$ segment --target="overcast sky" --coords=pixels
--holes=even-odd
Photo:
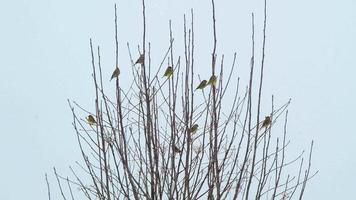
[[[5,200],[32,199],[46,199],[47,193],[44,175],[47,171],[51,176],[51,183],[55,189],[52,171],[53,165],[64,174],[71,175],[67,167],[81,160],[76,141],[75,133],[71,125],[72,118],[67,102],[68,98],[81,103],[86,108],[93,108],[93,92],[90,61],[89,38],[97,45],[101,45],[104,72],[109,77],[114,65],[114,45],[113,8],[116,1],[82,0],[14,0],[0,2],[0,137],[0,199]],[[356,146],[355,121],[356,83],[355,79],[356,69],[356,0],[301,0],[297,1],[269,0],[268,9],[265,85],[264,98],[267,106],[272,93],[280,104],[292,97],[292,102],[289,111],[289,121],[288,132],[293,153],[308,148],[311,140],[315,141],[312,170],[321,172],[308,183],[305,199],[351,199],[354,195],[356,172]],[[200,58],[208,57],[207,61],[197,59],[196,64],[202,74],[209,74],[202,66],[209,63],[212,45],[211,18],[211,1],[195,0],[152,0],[147,2],[148,28],[148,37],[152,44],[152,51],[161,55],[162,48],[168,46],[168,20],[172,19],[173,27],[178,40],[181,35],[183,14],[189,14],[190,8],[194,8],[196,29],[196,55]],[[261,40],[263,13],[263,0],[246,1],[226,0],[216,2],[218,37],[218,55],[224,53],[231,64],[233,52],[238,52],[239,75],[244,81],[247,77],[251,44],[250,39],[251,30],[250,17],[253,11],[256,16],[256,36],[259,44]],[[138,0],[118,1],[120,56],[120,66],[128,66],[126,41],[135,47],[141,43],[141,2]]]

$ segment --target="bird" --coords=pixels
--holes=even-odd
[[[112,74],[110,81],[115,78],[119,76],[120,74],[120,69],[116,67]]]
[[[198,124],[194,124],[193,126],[189,128],[189,133],[190,133],[194,134],[197,130],[199,126]]]
[[[266,129],[271,123],[271,117],[270,116],[266,116],[263,122],[262,123],[261,130],[264,126]]]
[[[216,86],[217,77],[214,75],[212,75],[209,80],[207,84],[208,85],[212,85]]]
[[[135,63],[135,65],[138,64],[144,64],[144,54],[141,54],[140,56]]]
[[[96,123],[96,122],[95,118],[91,115],[88,115],[86,119],[89,125],[92,125]]]
[[[176,153],[181,153],[182,151],[180,148],[175,145],[173,147],[173,152]]]
[[[164,74],[163,77],[166,76],[168,79],[173,73],[173,68],[170,66],[168,66],[167,69],[166,69]]]
[[[200,89],[204,89],[207,85],[207,81],[205,80],[201,81],[201,82],[195,90]]]

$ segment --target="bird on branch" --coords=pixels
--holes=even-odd
[[[201,82],[197,87],[195,90],[199,89],[203,89],[207,86],[207,82],[208,81],[205,80],[201,81]]]
[[[194,134],[197,130],[199,126],[198,124],[194,124],[191,128],[189,128],[188,132],[192,134]]]
[[[96,122],[95,118],[91,115],[88,115],[86,119],[89,125],[92,125],[96,123]]]
[[[216,86],[217,78],[217,76],[213,75],[212,75],[209,80],[207,84],[208,85]]]
[[[120,69],[116,67],[112,74],[110,81],[115,78],[117,78],[120,74]]]
[[[170,66],[168,66],[167,69],[166,69],[164,74],[163,77],[165,77],[169,78],[173,73],[173,68]]]
[[[139,58],[137,60],[134,65],[139,64],[144,64],[144,54],[141,54]]]
[[[261,129],[265,127],[267,130],[268,125],[269,127],[271,123],[271,117],[270,116],[266,116],[263,122],[262,123]]]

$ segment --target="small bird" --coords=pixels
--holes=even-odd
[[[201,81],[201,82],[195,90],[200,89],[204,89],[207,85],[207,81],[205,80]]]
[[[120,69],[119,68],[115,68],[115,69],[112,74],[110,81],[115,78],[117,78],[120,74]]]
[[[198,124],[194,124],[191,128],[189,128],[188,132],[192,134],[194,134],[197,130],[199,126]]]
[[[207,84],[208,85],[212,85],[216,86],[217,78],[215,75],[212,75],[209,80]]]
[[[144,54],[141,54],[140,56],[135,63],[135,65],[138,64],[144,64]]]
[[[173,152],[176,153],[181,153],[182,151],[180,148],[175,145],[173,147]]]
[[[92,125],[96,123],[96,122],[95,118],[91,115],[88,115],[86,119],[89,125]]]
[[[270,116],[266,116],[262,124],[261,129],[264,127],[267,128],[271,123],[271,117]]]
[[[163,76],[164,77],[165,75],[168,79],[173,73],[173,68],[170,66],[168,66]]]

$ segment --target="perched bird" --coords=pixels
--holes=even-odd
[[[173,73],[173,68],[170,66],[168,66],[163,76],[164,77],[165,75],[168,79]]]
[[[198,127],[198,124],[195,124],[191,127],[190,127],[188,132],[192,134],[193,134],[197,131]]]
[[[173,152],[176,153],[181,153],[182,151],[180,148],[175,145],[173,147]]]
[[[120,69],[119,68],[115,68],[115,69],[112,74],[110,81],[115,78],[117,78],[120,74]]]
[[[96,123],[96,122],[95,118],[91,115],[88,115],[86,119],[89,125],[92,125]]]
[[[264,126],[266,129],[271,123],[271,117],[270,116],[266,116],[263,122],[262,123],[261,130]]]
[[[196,90],[199,89],[203,89],[207,86],[207,82],[208,81],[205,80],[201,81],[201,82],[196,89]]]
[[[212,75],[209,80],[207,84],[208,85],[212,85],[216,86],[217,78],[217,76],[213,75]]]
[[[138,64],[144,64],[144,54],[141,54],[140,56],[135,63],[135,65]]]

